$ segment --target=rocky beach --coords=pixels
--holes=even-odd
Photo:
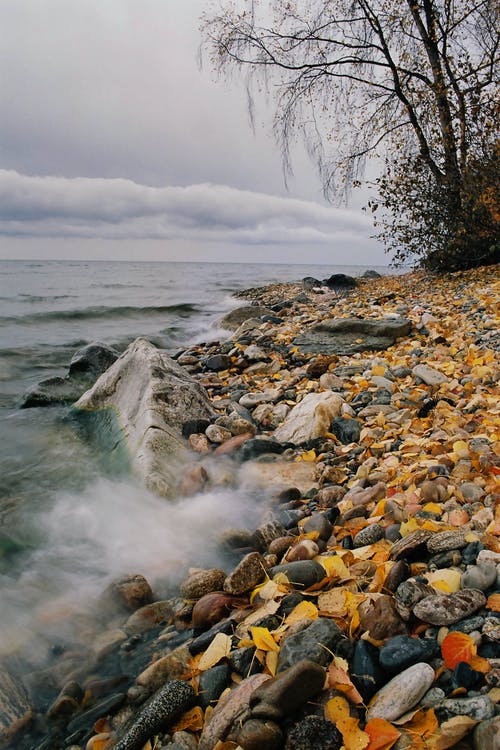
[[[258,526],[225,529],[218,541],[220,567],[200,567],[193,549],[189,568],[159,593],[138,569],[111,584],[74,619],[71,642],[53,645],[49,662],[33,672],[17,653],[0,665],[0,747],[19,750],[402,750],[498,750],[500,730],[500,534],[499,279],[497,266],[435,277],[420,271],[397,276],[332,277],[264,286],[239,293],[234,308],[219,323],[228,336],[168,355],[145,338],[136,339],[122,354],[102,345],[88,347],[76,356],[67,376],[43,387],[42,402],[69,403],[69,422],[99,448],[109,464],[119,465],[166,502],[214,490],[244,487],[260,513]]]

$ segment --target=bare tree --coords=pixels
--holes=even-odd
[[[326,195],[331,198],[345,191],[362,176],[367,156],[376,155],[385,161],[386,169],[379,182],[381,205],[393,213],[402,199],[401,211],[407,222],[415,219],[414,206],[404,205],[405,179],[415,174],[415,187],[427,190],[430,203],[434,194],[444,206],[441,219],[454,225],[439,227],[441,245],[470,230],[470,185],[472,172],[498,158],[498,64],[500,33],[499,0],[273,0],[242,0],[236,3],[224,2],[219,10],[205,13],[202,23],[204,43],[217,70],[244,69],[250,97],[254,96],[256,85],[262,84],[276,101],[274,128],[283,156],[286,170],[290,172],[290,143],[300,134],[319,167]],[[393,189],[397,180],[403,183],[402,190]],[[479,193],[473,201],[487,203]],[[464,244],[459,253],[469,252]],[[498,183],[493,193],[498,198]]]

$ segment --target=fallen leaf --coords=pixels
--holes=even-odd
[[[407,522],[403,522],[400,527],[400,532],[402,537],[406,536],[420,528],[420,525],[415,517],[411,517]]]
[[[500,612],[500,594],[496,593],[498,594],[493,594],[489,596],[485,606],[486,608],[495,612]]]
[[[219,632],[214,638],[202,656],[197,666],[200,671],[204,671],[210,668],[216,664],[222,659],[228,656],[231,650],[232,642],[231,636]]]
[[[309,619],[318,619],[318,608],[311,602],[304,600],[298,604],[286,618],[284,623],[288,626],[298,621],[306,618]]]
[[[337,577],[342,580],[348,579],[351,577],[348,569],[339,555],[331,555],[329,556],[318,556],[316,559],[323,567],[329,577]]]
[[[313,448],[311,450],[303,452],[300,456],[299,458],[303,461],[308,462],[314,462],[316,459],[316,454]]]
[[[431,586],[436,589],[448,593],[455,593],[460,590],[461,584],[461,571],[450,569],[440,569],[433,572],[427,573],[425,577]]]
[[[253,641],[257,649],[260,649],[264,651],[279,651],[279,647],[268,629],[263,627],[251,627],[250,629]]]
[[[337,727],[341,733],[343,738],[343,744],[346,750],[365,750],[369,744],[370,738],[368,734],[359,728],[359,719],[348,717],[338,720]]]
[[[363,700],[350,678],[348,672],[348,664],[346,660],[340,657],[335,656],[332,661],[328,670],[328,686],[345,694],[349,701],[356,704],[361,704]]]
[[[204,720],[204,713],[200,706],[196,706],[183,714],[177,722],[171,727],[171,731],[180,731],[189,730],[194,732],[203,730]]]
[[[365,727],[365,731],[369,736],[370,742],[366,750],[390,750],[402,734],[390,723],[384,719],[378,718],[374,718],[367,722]]]
[[[461,662],[465,662],[469,663],[472,657],[476,655],[477,651],[476,645],[473,639],[467,634],[456,631],[451,631],[444,639],[441,646],[441,650],[445,665],[448,669],[453,669]]]
[[[325,718],[335,724],[339,721],[350,716],[350,709],[347,700],[341,696],[337,696],[332,698],[325,704],[324,711]]]
[[[488,673],[492,669],[489,659],[475,655],[469,660],[469,665],[475,670],[482,673]]]
[[[111,747],[116,742],[116,738],[110,732],[106,732],[95,735],[89,739],[86,745],[86,750],[106,750]]]
[[[426,745],[429,750],[446,750],[456,745],[478,722],[470,717],[469,716],[456,716],[442,723],[435,734],[426,740]]]
[[[274,676],[276,675],[278,662],[278,652],[273,651],[266,652],[265,664],[271,675]]]

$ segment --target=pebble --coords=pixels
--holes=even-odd
[[[210,444],[208,439],[205,434],[192,433],[188,439],[189,447],[194,451],[201,454],[210,452]]]
[[[498,750],[500,744],[498,740],[500,733],[500,715],[495,716],[495,717],[481,721],[475,728],[473,734],[473,742],[474,750]]]
[[[404,634],[408,631],[406,625],[397,611],[395,602],[393,597],[388,595],[380,594],[374,599],[369,599],[360,603],[358,610],[360,621],[360,627],[362,631],[368,631],[370,637],[376,640],[384,640],[392,637],[398,634]]]
[[[227,441],[232,438],[232,433],[227,429],[219,425],[215,424],[210,424],[205,431],[205,434],[209,441],[216,444],[221,444]]]
[[[430,366],[424,364],[420,364],[412,368],[412,374],[428,385],[434,386],[449,382],[449,378],[445,375]]]
[[[425,597],[414,606],[413,610],[413,614],[420,619],[433,625],[449,625],[457,622],[462,619],[471,615],[483,606],[486,602],[486,598],[481,591],[474,589],[463,589],[462,591],[447,595],[438,594]]]
[[[136,574],[126,576],[110,584],[105,591],[101,598],[103,600],[109,598],[119,607],[129,611],[134,611],[152,602],[153,600],[153,593],[150,585],[143,575]]]
[[[435,676],[434,671],[428,663],[417,663],[406,669],[391,680],[380,690],[375,694],[368,707],[366,715],[367,720],[374,718],[382,718],[388,721],[394,721],[418,704],[421,699],[431,686]]]
[[[252,695],[250,699],[250,705],[252,716],[263,719],[270,719],[279,720],[286,716],[294,714],[299,708],[322,690],[325,682],[325,670],[318,664],[307,659],[303,659],[259,687]]]
[[[392,674],[398,673],[412,665],[419,662],[428,662],[439,653],[439,646],[435,640],[427,638],[415,638],[403,635],[398,635],[388,640],[381,648],[379,654],[380,665],[388,672]]]
[[[479,589],[485,591],[491,587],[495,583],[497,576],[497,566],[493,563],[483,562],[476,565],[468,567],[462,575],[462,587],[464,588]]]
[[[332,531],[332,525],[325,514],[321,513],[310,515],[310,517],[302,525],[302,529],[304,533],[318,532],[320,539],[327,540],[330,538]]]
[[[204,711],[209,706],[213,706],[217,701],[229,682],[230,674],[230,667],[226,664],[215,666],[201,673],[199,680],[198,693],[198,703]]]
[[[232,609],[236,607],[237,603],[232,595],[224,592],[212,592],[201,597],[196,603],[193,609],[192,618],[193,627],[200,630],[206,630],[214,625],[224,618],[228,616]]]
[[[326,391],[318,393],[309,393],[293,408],[284,421],[274,433],[275,439],[281,442],[289,442],[295,445],[300,445],[310,440],[324,436],[329,432],[331,421],[340,414],[343,400],[339,395],[330,391]]]
[[[390,558],[396,561],[401,559],[408,560],[414,559],[416,557],[425,549],[428,541],[432,536],[432,532],[424,529],[417,529],[416,531],[412,532],[395,543],[393,545],[390,552]]]
[[[311,715],[296,723],[288,732],[284,750],[340,750],[343,743],[342,735],[332,722],[326,720],[319,716]]]
[[[409,620],[412,612],[417,603],[426,597],[435,596],[435,591],[429,584],[411,579],[401,583],[398,587],[395,594],[395,602],[397,610],[400,615],[405,621]]]
[[[279,390],[270,390],[265,392],[255,393],[247,393],[240,398],[238,403],[242,406],[248,409],[252,409],[262,403],[271,403],[275,401],[279,398]]]
[[[226,578],[226,573],[221,569],[211,568],[213,569],[200,570],[193,573],[180,584],[180,592],[184,599],[191,600],[196,600],[207,594],[221,589]]]
[[[334,434],[339,439],[342,444],[347,445],[351,443],[356,443],[359,441],[361,432],[361,422],[356,419],[352,419],[344,417],[337,417],[330,423],[330,432]]]
[[[429,689],[425,694],[421,700],[420,705],[425,708],[430,708],[435,706],[441,703],[446,696],[444,690],[438,687],[434,687]]]
[[[353,541],[354,547],[357,548],[373,544],[384,538],[385,534],[384,529],[380,524],[374,523],[364,528],[355,535]]]
[[[283,734],[279,726],[275,723],[269,720],[249,719],[242,726],[236,736],[238,745],[245,750],[280,750],[283,745]]]
[[[379,688],[387,682],[387,675],[381,667],[379,663],[378,650],[375,646],[367,641],[359,639],[355,644],[350,673],[353,682],[359,691],[365,702],[368,702]]]
[[[223,588],[226,593],[235,595],[239,595],[250,591],[258,585],[264,578],[266,574],[266,564],[262,555],[258,552],[251,552],[244,557],[236,567],[226,578],[224,582]]]
[[[291,562],[302,560],[311,560],[319,554],[319,547],[312,539],[304,539],[288,549],[286,556],[286,561]]]
[[[481,721],[491,719],[495,714],[495,706],[492,700],[485,695],[463,698],[453,698],[445,699],[436,709],[436,714],[440,722],[447,720],[455,716],[467,716],[477,721]]]
[[[427,540],[427,548],[430,553],[433,554],[439,553],[451,550],[458,550],[468,546],[464,536],[464,533],[460,531],[444,531],[442,532],[435,533]]]
[[[343,636],[342,632],[333,620],[319,618],[299,632],[283,639],[279,655],[277,672],[279,673],[305,659],[315,662],[323,667],[331,660],[336,645]]]
[[[275,566],[269,569],[268,574],[272,579],[279,573],[286,575],[292,586],[306,589],[315,584],[320,582],[326,575],[325,569],[317,562],[313,560],[303,560],[305,561],[287,562],[281,565]]]
[[[232,364],[231,359],[228,355],[222,354],[215,354],[204,359],[203,363],[206,369],[215,372],[225,370],[229,368]]]

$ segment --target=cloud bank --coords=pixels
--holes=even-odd
[[[176,186],[156,187],[139,184],[129,179],[118,179],[24,175],[12,170],[0,170],[0,235],[11,237],[68,237],[114,239],[155,239],[226,243],[245,245],[329,245],[343,241],[350,244],[367,242],[372,227],[367,216],[344,209],[338,209],[313,202],[238,189],[230,186],[204,183],[180,187]]]

